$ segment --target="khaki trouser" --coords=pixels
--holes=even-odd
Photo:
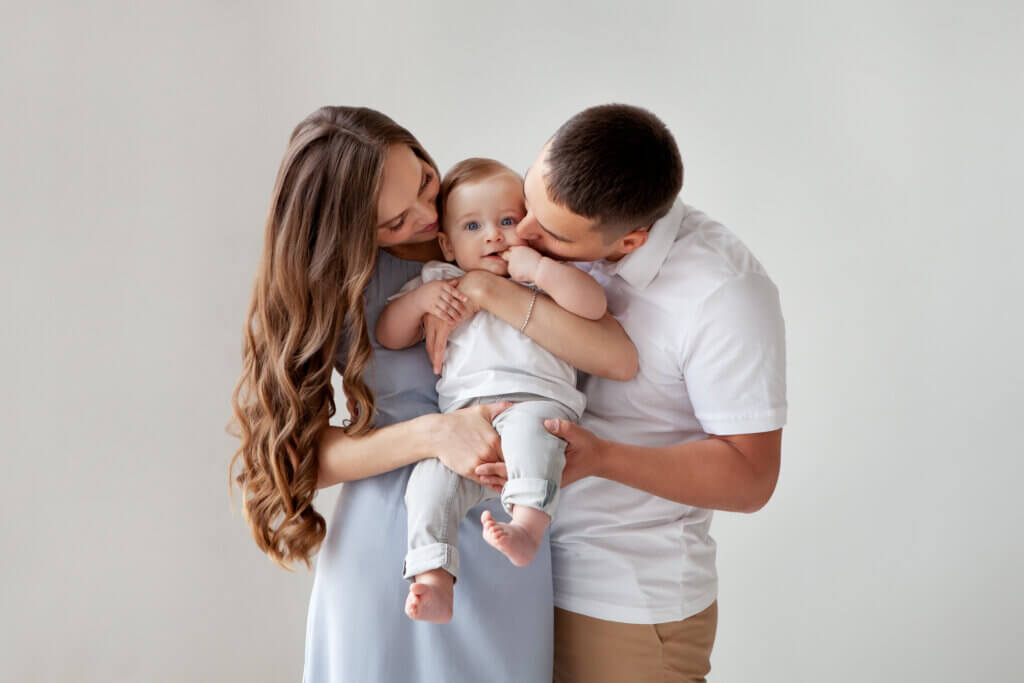
[[[706,681],[717,624],[717,601],[705,610],[682,621],[643,625],[605,621],[555,608],[554,683],[693,683]]]

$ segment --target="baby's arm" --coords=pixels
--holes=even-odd
[[[471,306],[467,304],[468,297],[453,287],[453,281],[435,280],[424,284],[392,300],[381,313],[376,328],[376,336],[379,343],[387,349],[404,349],[417,343],[423,338],[422,319],[425,314],[433,314],[442,320],[457,324],[472,314]]]
[[[543,256],[531,248],[523,246],[513,246],[501,255],[508,262],[510,276],[515,280],[522,282],[532,282],[549,295],[558,304],[567,311],[591,320],[599,320],[604,316],[607,308],[607,301],[603,288],[587,273],[571,265]]]

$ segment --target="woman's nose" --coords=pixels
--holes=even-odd
[[[420,202],[420,223],[423,227],[429,225],[437,221],[438,214],[434,202],[430,201]]]

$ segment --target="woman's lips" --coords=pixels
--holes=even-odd
[[[438,228],[438,224],[439,223],[435,222],[418,231],[418,233],[427,233],[436,231]]]

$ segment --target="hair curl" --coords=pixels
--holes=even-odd
[[[367,108],[322,107],[303,120],[293,132],[277,176],[266,226],[264,246],[244,327],[242,350],[242,373],[232,398],[234,433],[242,440],[229,465],[229,475],[242,491],[244,516],[259,548],[285,569],[296,559],[308,565],[326,534],[326,521],[312,506],[318,478],[317,441],[336,409],[331,382],[331,371],[336,363],[353,414],[345,426],[346,434],[357,437],[370,431],[375,411],[374,395],[362,378],[372,355],[362,298],[372,275],[377,252],[377,205],[385,156],[390,145],[405,144],[437,170],[414,136],[382,113]]]

